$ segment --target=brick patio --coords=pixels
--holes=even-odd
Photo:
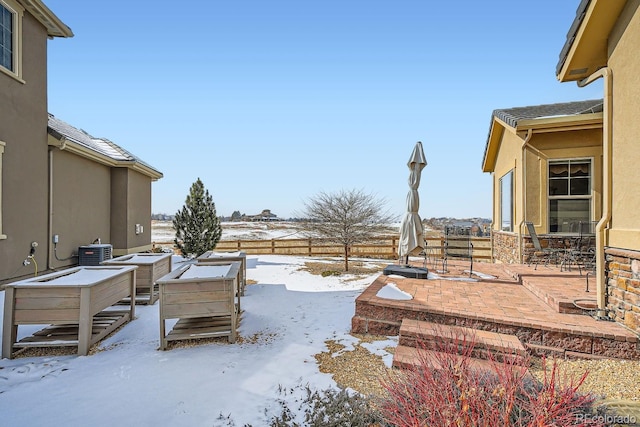
[[[447,274],[433,270],[441,278],[433,279],[413,279],[381,275],[357,298],[355,314],[352,320],[352,332],[386,335],[399,335],[401,321],[405,318],[515,335],[534,355],[542,353],[565,357],[640,359],[640,348],[638,335],[618,323],[597,319],[574,305],[577,300],[582,308],[595,308],[595,279],[590,277],[589,292],[586,291],[587,279],[576,271],[564,272],[555,266],[539,266],[537,270],[525,265],[478,263],[474,265],[474,280],[468,279],[468,262],[449,262]],[[375,295],[388,283],[394,283],[397,287],[413,296],[411,300],[382,299]]]

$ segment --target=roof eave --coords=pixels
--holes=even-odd
[[[519,120],[515,128],[516,132],[520,132],[528,130],[545,131],[578,130],[584,128],[588,128],[601,127],[603,120],[603,112],[596,113],[581,114],[562,116]]]
[[[608,59],[608,41],[609,35],[628,0],[589,0],[583,14],[578,14],[572,25],[568,39],[563,48],[556,75],[558,80],[562,82],[581,80],[589,76],[599,69],[607,65]]]
[[[60,149],[80,156],[87,159],[108,167],[126,167],[147,176],[155,181],[163,177],[162,173],[148,166],[134,160],[117,160],[103,154],[97,152],[89,148],[84,145],[66,137],[55,130],[50,129],[49,134],[57,141],[48,145],[54,146]]]
[[[493,116],[487,141],[482,167],[482,172],[494,172],[498,152],[502,137],[506,128],[513,129],[508,124],[498,118]]]
[[[48,36],[51,37],[62,37],[66,38],[73,37],[74,35],[71,29],[65,24],[40,0],[19,0],[22,5],[41,23],[46,27]]]

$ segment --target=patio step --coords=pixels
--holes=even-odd
[[[404,369],[412,369],[417,368],[425,364],[429,365],[437,369],[441,368],[441,361],[447,359],[443,354],[433,350],[420,349],[408,346],[398,345],[395,350],[392,365],[393,368]],[[492,364],[487,360],[475,358],[469,358],[471,368],[486,370],[492,370]],[[452,355],[456,358],[460,358],[462,356],[456,355]]]
[[[489,359],[502,360],[506,357],[512,357],[516,359],[516,363],[523,363],[528,352],[516,336],[495,332],[474,329],[465,327],[433,323],[404,318],[401,324],[399,338],[399,345],[435,351],[442,351],[459,353],[463,351],[466,346],[473,346],[470,356],[480,359]]]
[[[555,278],[555,282],[560,282],[560,285],[553,288],[542,286],[538,283],[541,280],[539,276],[529,276],[523,275],[519,278],[522,285],[528,292],[536,297],[558,313],[567,314],[586,314],[597,309],[597,303],[594,295],[592,300],[587,299],[591,294],[585,292],[582,296],[586,297],[576,301],[574,297],[568,295],[575,295],[575,290],[569,290],[567,285],[566,293],[563,293],[562,286],[562,281],[575,280],[575,275],[559,276]],[[585,290],[586,288],[586,276],[581,276],[585,282]],[[590,287],[594,288],[595,284]]]

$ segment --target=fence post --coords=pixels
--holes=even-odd
[[[308,254],[310,256],[312,256],[312,239],[310,238],[309,237],[308,242],[309,247]]]
[[[271,253],[274,254],[275,254],[275,240],[273,239],[271,239]]]

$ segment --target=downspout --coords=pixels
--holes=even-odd
[[[527,194],[526,175],[526,149],[529,145],[529,142],[533,134],[533,130],[529,129],[521,147],[522,175],[521,179],[522,191],[521,201],[522,200],[521,212],[522,218],[518,226],[518,255],[519,263],[522,264],[524,260],[523,257],[523,236],[524,224],[526,221],[526,198]]]
[[[612,73],[611,69],[607,67],[603,67],[588,77],[577,82],[578,87],[584,87],[601,77],[604,79],[603,116],[603,166],[602,200],[603,210],[602,215],[596,227],[596,268],[597,296],[598,310],[606,310],[605,256],[605,245],[607,242],[607,231],[610,226],[612,214],[612,167],[611,163],[612,157],[612,144],[613,140],[612,125],[613,112],[612,85]]]

